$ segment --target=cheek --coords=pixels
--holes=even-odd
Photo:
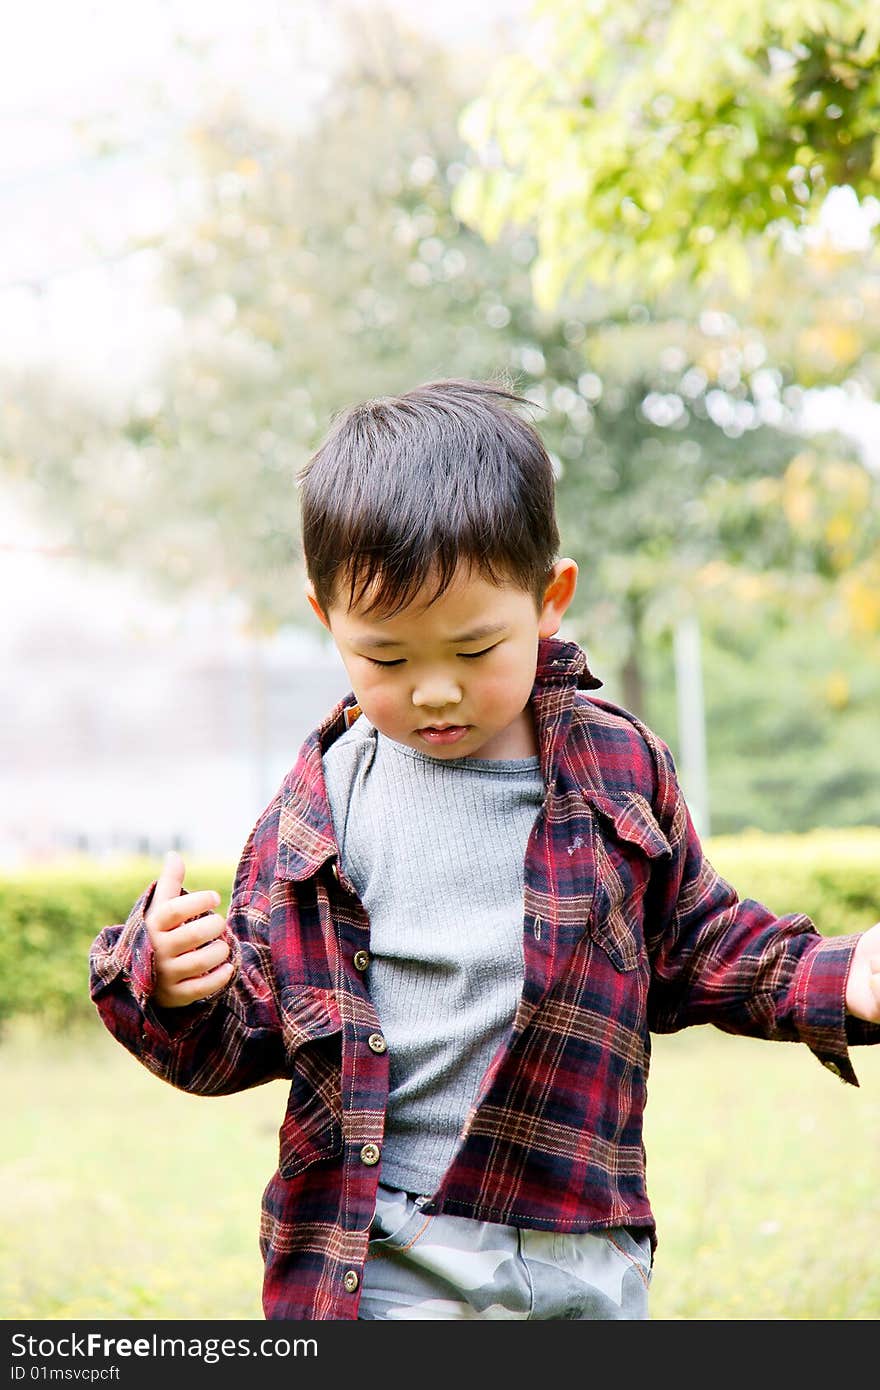
[[[528,698],[532,685],[526,685],[523,679],[521,668],[513,667],[508,671],[497,671],[483,679],[479,685],[479,697],[481,705],[488,709],[506,710],[512,706],[522,707]]]
[[[371,707],[375,714],[377,719],[383,719],[387,721],[393,720],[394,716],[400,714],[400,701],[395,699],[386,691],[374,693],[371,697]]]
[[[359,699],[375,723],[387,722],[400,713],[401,696],[392,688],[380,681],[367,679],[361,682],[358,693]]]

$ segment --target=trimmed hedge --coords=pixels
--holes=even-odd
[[[819,931],[828,937],[864,931],[880,919],[880,828],[853,828],[806,832],[802,834],[773,835],[755,831],[707,840],[705,850],[716,870],[735,886],[740,897],[756,898],[778,914],[802,912],[811,917]]]
[[[91,860],[76,860],[53,866],[6,872],[0,879],[0,1026],[15,1016],[30,1015],[50,1030],[60,1030],[96,1019],[88,991],[88,954],[92,941],[105,924],[124,922],[133,903],[161,870],[156,860],[128,860],[105,864]],[[824,935],[837,935],[864,930],[880,918],[880,829],[853,829],[778,836],[754,832],[709,840],[705,849],[718,872],[735,885],[741,897],[754,897],[778,913],[806,912]],[[214,888],[222,894],[221,911],[228,906],[235,865],[187,862],[187,888]]]
[[[27,1015],[37,1019],[54,1032],[98,1017],[89,995],[89,952],[92,942],[105,925],[124,922],[132,906],[161,871],[161,861],[131,858],[107,863],[81,857],[57,864],[4,872],[0,878],[0,1029],[13,1017]],[[186,889],[213,888],[222,894],[221,910],[227,910],[235,866],[187,862]]]

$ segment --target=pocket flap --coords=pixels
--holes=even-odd
[[[637,847],[650,859],[672,854],[672,849],[655,816],[647,798],[638,792],[600,793],[586,788],[583,794],[597,813],[612,824],[617,838]]]
[[[332,990],[305,985],[286,988],[281,995],[281,1017],[284,1046],[288,1058],[292,1059],[303,1044],[341,1031],[342,1024],[337,1000]]]

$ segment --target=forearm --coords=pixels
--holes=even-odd
[[[649,1015],[651,1029],[665,1033],[698,1023],[711,1023],[725,1031],[773,1040],[803,1042],[825,1066],[852,1084],[858,1084],[848,1054],[849,1045],[880,1042],[880,1026],[849,1015],[846,1008],[847,981],[859,936],[824,937],[805,914],[778,915],[757,901],[739,898],[734,889],[719,876],[705,858],[680,794],[667,830],[674,854],[670,870],[661,877],[646,916],[646,936],[652,961]]]
[[[660,1032],[671,1032],[695,1024],[711,1023],[726,1031],[777,1040],[799,1040],[798,1024],[790,995],[802,956],[811,952],[821,939],[809,919],[801,915],[777,917],[755,900],[739,900],[730,886],[717,879],[710,901],[703,901],[691,915],[678,915],[655,937],[649,1005],[651,1029]]]

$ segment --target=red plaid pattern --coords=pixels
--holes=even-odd
[[[656,1234],[646,1190],[642,1127],[651,1033],[708,1022],[730,1032],[805,1043],[826,1067],[856,1085],[847,1046],[880,1041],[880,1028],[845,1015],[844,984],[857,937],[823,938],[804,915],[775,916],[758,902],[740,899],[703,857],[665,745],[633,715],[589,693],[599,687],[579,646],[551,638],[540,641],[532,702],[546,796],[529,837],[524,862],[524,988],[515,1017],[483,1079],[453,1161],[423,1212],[443,1211],[498,1223],[570,1233],[624,1224]],[[108,1030],[153,1073],[181,1090],[218,1096],[284,1077],[292,1082],[280,1136],[279,1164],[263,1195],[260,1242],[265,1264],[263,1308],[269,1319],[355,1319],[381,1164],[371,1160],[381,1150],[388,1085],[388,1055],[372,1051],[366,1040],[382,1027],[352,957],[369,946],[369,922],[352,886],[341,873],[322,771],[322,753],[348,726],[359,710],[350,692],[304,743],[295,765],[250,835],[238,867],[227,920],[236,974],[219,996],[176,1011],[152,1005],[153,957],[144,919],[155,884],[137,902],[125,924],[105,927],[91,949],[91,995]]]

